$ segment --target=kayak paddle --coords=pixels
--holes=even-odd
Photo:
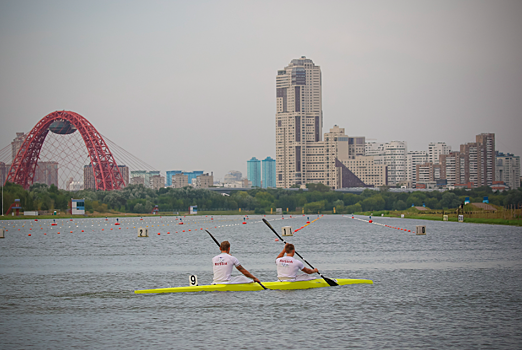
[[[207,230],[205,230],[210,236],[218,246],[219,248],[220,246],[220,244],[211,233]],[[261,282],[257,282],[262,288],[266,290],[267,289]]]
[[[276,231],[267,220],[263,218],[263,222],[268,226],[281,241],[286,244],[287,243]],[[339,284],[333,280],[323,276],[322,274],[318,272],[318,273],[326,282],[328,284],[331,286],[338,286]],[[296,251],[295,252],[296,256],[297,255],[307,264],[313,269],[316,269],[305,259]]]

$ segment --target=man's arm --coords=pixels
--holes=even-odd
[[[240,265],[239,265],[235,267],[244,275],[249,278],[253,279],[254,281],[259,283],[261,281],[258,279],[250,273],[250,272]]]
[[[287,243],[281,252],[276,258],[276,260],[283,257],[285,255],[286,245],[289,243]]]
[[[316,268],[312,270],[312,269],[305,267],[304,268],[303,266],[302,271],[308,274],[318,273],[318,269]]]

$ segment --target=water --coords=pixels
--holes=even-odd
[[[64,220],[51,229],[50,220],[32,221],[0,222],[9,229],[0,244],[0,349],[30,348],[162,348],[315,349],[320,348],[343,349],[487,348],[514,349],[522,345],[522,228],[516,227],[380,218],[375,221],[413,230],[417,224],[427,225],[427,236],[422,236],[366,223],[341,216],[325,216],[288,239],[305,258],[328,277],[373,279],[374,284],[294,291],[225,292],[152,295],[134,295],[133,290],[154,287],[188,285],[189,274],[197,274],[200,284],[208,284],[212,280],[210,259],[218,253],[215,244],[201,228],[208,228],[219,241],[227,239],[233,244],[231,252],[244,266],[263,281],[275,280],[275,258],[283,246],[260,220],[252,215],[247,225],[242,225],[243,217],[217,217],[184,218],[186,225],[178,226],[174,218],[120,219],[122,226],[114,226],[115,220],[87,219]],[[306,217],[281,220],[273,215],[272,225],[280,232],[283,225],[299,228],[305,223]],[[136,226],[149,226],[149,238],[138,238]]]

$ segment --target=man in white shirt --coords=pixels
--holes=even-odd
[[[280,281],[292,282],[297,281],[303,281],[312,280],[316,277],[309,274],[318,273],[318,268],[312,269],[305,267],[302,262],[294,258],[295,248],[293,244],[286,243],[284,248],[281,253],[277,256],[276,261],[277,270],[279,282]],[[307,273],[298,275],[297,274],[299,270]]]
[[[243,267],[242,267],[237,258],[230,255],[230,243],[227,241],[223,241],[220,245],[221,254],[217,255],[212,259],[213,265],[214,279],[212,284],[233,284],[259,282],[259,280]],[[237,276],[231,277],[231,274],[234,266],[245,276]]]

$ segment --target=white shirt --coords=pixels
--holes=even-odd
[[[283,256],[283,257],[276,259],[277,271],[279,279],[295,279],[297,275],[298,271],[302,270],[304,268],[304,264],[300,261],[290,256]]]
[[[226,253],[222,253],[212,258],[214,278],[214,282],[225,282],[230,280],[232,271],[234,266],[240,266],[238,259]]]

